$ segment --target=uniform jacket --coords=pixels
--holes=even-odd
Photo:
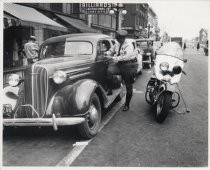
[[[115,45],[111,47],[107,53],[107,55],[114,55],[113,59],[117,61],[128,61],[134,59],[136,56],[134,52],[134,48],[133,44],[132,44],[125,40],[123,44],[122,43],[121,49],[120,47],[120,43],[116,41]],[[119,49],[119,47],[120,48],[120,52]]]

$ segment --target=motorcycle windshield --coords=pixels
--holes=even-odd
[[[183,60],[183,53],[182,49],[178,43],[174,42],[170,42],[165,44],[158,50],[157,55],[164,56],[169,56],[174,57],[178,59]]]

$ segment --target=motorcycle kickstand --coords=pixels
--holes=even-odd
[[[178,83],[176,83],[177,86],[181,97],[183,101],[185,108],[185,113],[190,113],[191,112],[187,107],[186,103],[183,97],[180,89]]]

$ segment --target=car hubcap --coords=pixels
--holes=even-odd
[[[93,127],[95,123],[96,123],[98,119],[98,112],[95,106],[93,105],[91,105],[89,112],[89,118],[90,122],[92,125]]]

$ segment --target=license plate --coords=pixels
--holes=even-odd
[[[3,114],[7,114],[12,112],[12,105],[10,104],[3,104]]]

